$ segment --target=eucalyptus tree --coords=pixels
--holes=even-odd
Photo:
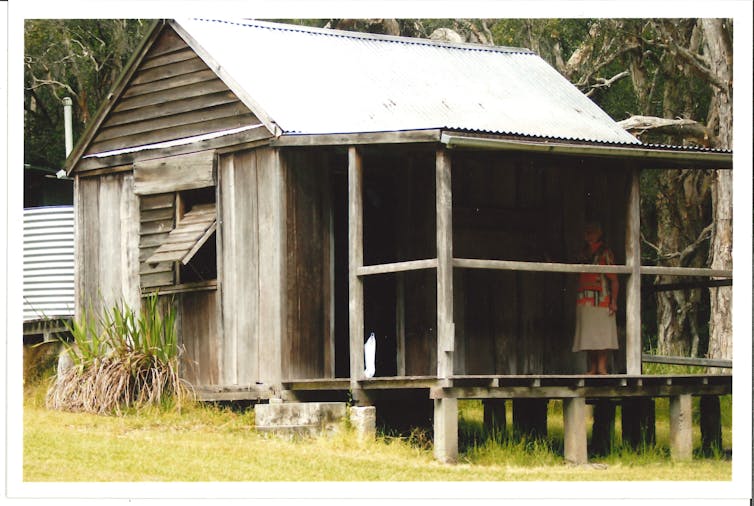
[[[117,79],[148,28],[149,22],[139,20],[91,19],[72,20],[52,19],[33,19],[25,21],[24,58],[25,162],[52,168],[60,167],[64,160],[62,99],[67,96],[74,100],[73,116],[75,137],[81,134]]]

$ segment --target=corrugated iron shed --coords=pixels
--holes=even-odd
[[[23,255],[23,312],[24,322],[74,316],[74,211],[72,206],[56,206],[24,209]]]
[[[208,64],[233,82],[285,133],[314,134],[374,132],[431,129],[451,129],[599,142],[641,144],[595,104],[536,54],[526,49],[443,43],[422,39],[356,33],[242,20],[176,19],[177,27],[191,39],[189,43],[206,59]]]

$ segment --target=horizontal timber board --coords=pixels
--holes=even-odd
[[[626,387],[582,387],[572,388],[555,386],[537,387],[458,387],[446,388],[436,387],[429,390],[431,399],[454,398],[460,399],[531,398],[554,399],[560,398],[635,397],[666,397],[678,395],[724,395],[732,393],[730,385],[694,385],[658,385]]]
[[[249,125],[258,125],[258,121],[252,113],[231,115],[213,119],[203,120],[200,114],[194,116],[191,123],[186,123],[156,130],[142,132],[93,143],[91,147],[92,153],[99,153],[126,147],[153,144],[180,139],[188,138],[198,135],[224,131]]]
[[[732,278],[732,270],[727,270],[703,268],[670,267],[656,266],[642,266],[640,271],[642,275],[693,276],[706,276],[713,277]]]
[[[103,128],[108,128],[124,124],[132,123],[163,117],[190,112],[219,105],[239,102],[238,98],[230,91],[223,91],[216,93],[188,98],[155,105],[150,107],[121,112],[111,115],[103,125]]]
[[[210,81],[217,79],[216,74],[207,68],[206,70],[200,70],[186,74],[183,74],[160,80],[133,86],[127,89],[126,93],[123,94],[123,99],[135,97],[172,89],[183,86]]]
[[[182,99],[206,95],[226,91],[228,91],[227,86],[221,81],[216,79],[209,81],[190,84],[124,99],[117,104],[113,111],[115,113],[148,107],[171,102]]]
[[[174,227],[173,220],[162,220],[160,221],[155,221],[143,223],[141,227],[140,233],[143,235],[160,234],[166,232],[170,232]]]
[[[143,211],[155,209],[170,208],[174,207],[175,195],[172,193],[167,193],[163,194],[147,195],[140,197],[140,210]]]
[[[389,144],[412,143],[440,142],[440,130],[431,129],[429,130],[417,130],[390,132],[356,133],[352,134],[290,134],[279,137],[272,145],[277,147],[292,146],[343,145],[374,144]]]
[[[172,221],[174,217],[175,212],[172,206],[165,206],[167,207],[145,210],[141,210],[140,222],[143,223],[158,221],[168,220]]]
[[[268,140],[271,136],[265,128],[257,128],[249,130],[208,139],[169,147],[140,149],[132,152],[100,157],[92,156],[83,159],[75,167],[76,171],[80,176],[85,177],[91,172],[108,173],[99,169],[121,166],[139,161],[152,160],[182,154],[188,154],[200,152],[212,149],[233,146],[250,142]]]
[[[632,272],[632,268],[624,265],[602,265],[531,262],[499,260],[453,258],[453,266],[459,268],[488,269],[539,272],[589,273],[606,273],[629,274]]]
[[[172,63],[188,60],[196,57],[196,53],[186,45],[185,47],[176,49],[159,55],[149,56],[143,60],[139,67],[140,70],[145,70],[161,66]]]
[[[662,356],[646,354],[642,354],[642,361],[652,363],[660,363],[678,365],[684,365],[709,367],[732,368],[732,360],[686,357],[666,356]]]
[[[420,260],[400,262],[388,264],[383,264],[363,266],[356,269],[356,274],[360,276],[408,271],[435,268],[437,267],[437,259],[426,259],[424,260]]]
[[[177,76],[180,75],[208,69],[207,65],[198,57],[195,54],[192,58],[181,61],[166,64],[156,67],[138,71],[129,85],[137,85]]]
[[[153,117],[138,121],[102,128],[96,137],[98,141],[103,141],[127,136],[139,133],[153,132],[177,127],[206,120],[214,120],[224,118],[228,118],[251,113],[241,102],[231,102],[218,105],[214,105],[181,113]]]

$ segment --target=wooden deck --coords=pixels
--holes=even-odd
[[[430,398],[483,399],[506,398],[546,398],[551,399],[605,397],[661,397],[687,394],[694,395],[724,395],[732,392],[732,374],[696,375],[617,375],[473,375],[453,376],[446,379],[429,376],[384,377],[357,381],[358,387],[364,391],[395,390],[428,390]],[[284,390],[292,392],[333,391],[348,391],[351,387],[351,379],[306,379],[283,381]]]
[[[705,396],[710,395],[726,395],[732,393],[732,374],[640,375],[616,375],[471,375],[453,376],[446,379],[430,376],[381,377],[356,381],[358,388],[368,394],[381,394],[385,396],[401,393],[415,393],[423,397],[433,399],[509,399],[528,398],[543,399],[651,397],[667,397],[679,395]],[[348,378],[320,379],[299,379],[283,381],[282,397],[293,398],[308,394],[345,395],[352,391],[352,381]],[[252,386],[197,388],[197,399],[205,401],[266,400],[276,395],[262,385]]]

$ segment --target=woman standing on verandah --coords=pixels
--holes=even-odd
[[[576,310],[576,324],[573,347],[574,352],[587,351],[589,368],[586,374],[607,374],[608,350],[618,349],[616,317],[619,284],[617,274],[580,273],[578,282]],[[580,263],[589,263],[599,265],[614,265],[613,252],[603,242],[601,225],[596,222],[588,222],[584,229],[585,244],[579,259]]]

